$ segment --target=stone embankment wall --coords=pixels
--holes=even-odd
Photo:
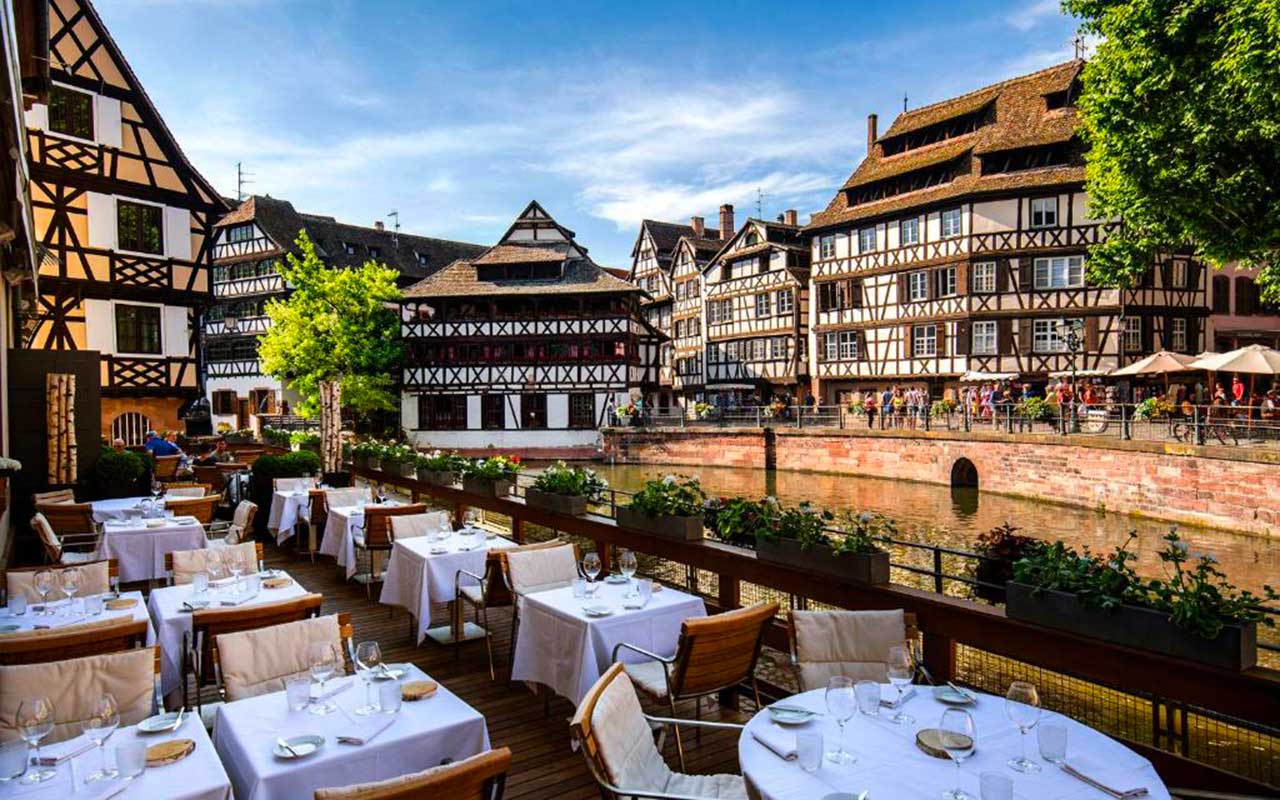
[[[979,486],[984,491],[1187,523],[1248,531],[1268,535],[1280,531],[1280,450],[1189,446],[1155,442],[1026,435],[962,434],[939,432],[761,429],[610,429],[604,434],[605,458],[630,463],[766,468],[897,478],[949,485],[964,469],[966,459],[976,469]]]

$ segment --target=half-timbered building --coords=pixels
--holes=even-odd
[[[705,392],[719,404],[769,400],[777,395],[797,399],[808,382],[807,340],[808,320],[807,315],[810,256],[794,211],[788,211],[773,222],[749,218],[709,262],[702,276]]]
[[[690,235],[679,238],[673,253],[671,274],[673,301],[672,316],[667,346],[671,351],[669,384],[676,404],[687,411],[691,403],[705,400],[705,343],[703,323],[702,273],[706,266],[725,244],[721,240]]]
[[[459,259],[477,255],[486,250],[483,246],[404,233],[388,229],[379,221],[372,228],[343,223],[330,216],[299,213],[289,201],[265,196],[251,196],[217,223],[212,276],[214,300],[204,319],[204,340],[208,374],[207,385],[214,423],[239,428],[248,427],[254,414],[277,414],[296,404],[297,396],[263,371],[258,356],[258,337],[269,329],[270,321],[264,310],[269,299],[286,297],[289,291],[277,269],[287,254],[298,254],[297,238],[304,230],[315,246],[317,254],[329,268],[352,268],[374,260],[398,271],[400,286],[407,286]]]
[[[1159,348],[1195,353],[1204,349],[1206,308],[1205,269],[1187,256],[1161,256],[1139,285],[1124,290],[1093,285],[1087,278],[1086,249],[1106,235],[1113,222],[1091,218],[1084,188],[1084,148],[1077,134],[1076,101],[1083,62],[1073,61],[901,114],[883,135],[878,135],[875,114],[868,118],[868,155],[806,229],[813,259],[811,324],[815,392],[824,402],[837,402],[846,390],[901,382],[943,387],[968,372],[1013,373],[1035,380],[1056,373],[1102,371],[1123,365]]]
[[[209,296],[213,224],[227,209],[222,199],[187,160],[91,3],[85,0],[25,0],[33,29],[47,33],[47,93],[26,111],[36,235],[48,254],[40,263],[37,302],[25,321],[24,345],[37,349],[94,351],[99,353],[102,433],[136,442],[147,428],[178,428],[184,408],[203,394],[198,335],[201,308]]]
[[[493,447],[515,450],[595,448],[599,427],[609,421],[611,407],[657,387],[660,334],[645,320],[638,301],[642,290],[595,264],[570,230],[557,223],[537,202],[530,203],[496,244],[475,257],[459,259],[407,289],[402,302],[403,334],[408,348],[403,378],[402,425],[412,440],[425,446],[478,450]]]

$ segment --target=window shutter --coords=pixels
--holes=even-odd
[[[1172,282],[1172,260],[1166,259],[1159,262],[1160,278],[1160,286],[1163,288],[1171,288]],[[1167,330],[1170,326],[1166,326]]]
[[[117,223],[115,202],[112,196],[93,192],[86,192],[86,211],[87,217],[89,246],[107,249],[116,249],[116,233]]]
[[[1033,290],[1033,259],[1026,257],[1019,259],[1019,267],[1018,290],[1024,292],[1028,292]]]
[[[1014,352],[1013,339],[1013,330],[1012,320],[1006,319],[997,320],[997,350],[998,354],[1011,354]]]
[[[927,297],[930,301],[936,299],[941,293],[939,289],[939,284],[942,278],[942,270],[935,269],[930,271],[927,276]]]
[[[1172,350],[1172,339],[1173,317],[1166,315],[1163,319],[1161,338],[1161,348],[1167,350]]]
[[[863,282],[861,278],[855,278],[850,280],[852,308],[863,308]]]
[[[868,360],[866,337],[865,331],[861,330],[856,332],[857,350],[857,361],[864,361]]]
[[[1151,353],[1154,349],[1153,345],[1154,339],[1154,318],[1149,316],[1141,316],[1142,349],[1144,353]]]
[[[948,323],[944,322],[939,322],[934,325],[936,336],[936,352],[939,357],[943,357],[948,355],[947,348],[947,337]]]
[[[1187,320],[1187,353],[1196,353],[1201,352],[1203,348],[1200,347],[1200,339],[1201,319],[1198,317],[1189,317]]]
[[[1193,259],[1189,259],[1187,263],[1187,269],[1186,271],[1188,284],[1187,289],[1197,290],[1201,288],[1201,279],[1203,268],[1199,262]]]
[[[903,327],[903,339],[905,350],[902,357],[905,358],[911,358],[914,351],[913,344],[913,327],[909,325]]]
[[[897,274],[897,286],[898,304],[902,305],[907,303],[909,299],[907,285],[907,272],[902,272]]]
[[[165,206],[163,210],[163,231],[165,246],[165,252],[169,257],[187,261],[191,260],[191,231],[190,212],[186,209]]]
[[[1032,320],[1028,319],[1019,320],[1018,349],[1021,353],[1031,353],[1033,350],[1033,325]]]
[[[1011,291],[1011,286],[1010,263],[1008,258],[1001,258],[996,261],[996,293],[1002,293]]]
[[[121,104],[119,100],[101,95],[94,95],[95,138],[100,144],[116,148],[122,148],[122,131]]]
[[[955,352],[956,355],[967,355],[971,354],[971,323],[966,320],[956,321]]]
[[[970,294],[969,279],[970,266],[968,262],[962,262],[956,265],[956,292],[960,295]]]
[[[1086,352],[1097,352],[1099,345],[1099,318],[1095,316],[1085,317],[1084,324],[1084,345]]]

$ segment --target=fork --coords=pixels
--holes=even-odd
[[[277,737],[277,745],[281,747],[289,753],[295,758],[299,757],[299,753],[293,748],[281,737]]]

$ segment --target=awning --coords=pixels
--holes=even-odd
[[[1195,360],[1193,356],[1165,351],[1160,351],[1131,364],[1113,371],[1110,375],[1117,376],[1135,376],[1194,371],[1195,368],[1189,365]]]
[[[1103,369],[1087,369],[1074,371],[1068,370],[1060,370],[1049,372],[1047,376],[1057,378],[1084,377],[1103,377],[1112,374],[1109,370]]]
[[[961,375],[959,379],[960,382],[993,382],[1010,381],[1019,377],[1021,373],[1011,373],[1007,372],[1003,373],[976,371],[968,371]]]

